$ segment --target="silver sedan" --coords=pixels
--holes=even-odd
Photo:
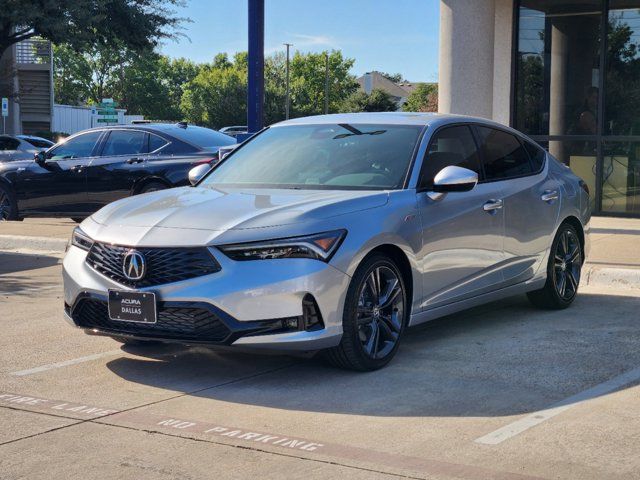
[[[536,306],[559,309],[568,307],[577,295],[581,269],[588,249],[589,191],[584,182],[527,137],[502,125],[476,118],[412,113],[330,115],[297,119],[274,125],[245,142],[211,170],[205,165],[192,172],[194,186],[156,192],[116,201],[89,217],[76,229],[64,261],[65,317],[71,324],[91,333],[111,336],[125,342],[163,341],[285,351],[319,351],[336,366],[359,370],[374,370],[389,363],[408,327],[507,296],[526,293]]]

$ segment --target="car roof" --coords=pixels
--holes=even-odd
[[[503,129],[513,130],[503,125],[483,118],[463,115],[445,114],[429,112],[362,112],[358,113],[331,114],[305,117],[287,120],[276,124],[273,126],[304,125],[329,124],[337,124],[341,123],[354,124],[376,124],[397,125],[436,126],[452,123],[476,123],[499,127]]]
[[[123,124],[111,125],[97,126],[90,129],[83,130],[83,132],[94,130],[129,129],[156,132],[164,132],[169,133],[183,131],[187,128],[207,128],[205,127],[200,127],[190,124],[168,123],[136,123],[134,124]]]
[[[30,139],[44,141],[52,143],[55,143],[50,140],[46,138],[38,136],[32,135],[23,134],[19,134],[19,135],[14,136],[21,139]]]

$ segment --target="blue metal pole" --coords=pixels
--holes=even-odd
[[[247,106],[247,118],[248,132],[251,134],[263,129],[264,78],[264,0],[248,0],[248,83]]]

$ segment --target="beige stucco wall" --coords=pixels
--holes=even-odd
[[[505,124],[509,124],[510,99],[512,26],[513,12],[513,0],[441,0],[440,18],[439,99],[439,110],[444,113],[464,114],[490,118]]]

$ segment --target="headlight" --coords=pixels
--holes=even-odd
[[[88,251],[90,250],[93,244],[93,240],[78,227],[76,227],[73,232],[71,240],[71,244],[83,250]]]
[[[314,235],[271,240],[267,241],[219,246],[218,248],[231,259],[239,261],[290,258],[306,258],[315,259],[327,262],[339,246],[346,234],[346,230],[338,230]]]

